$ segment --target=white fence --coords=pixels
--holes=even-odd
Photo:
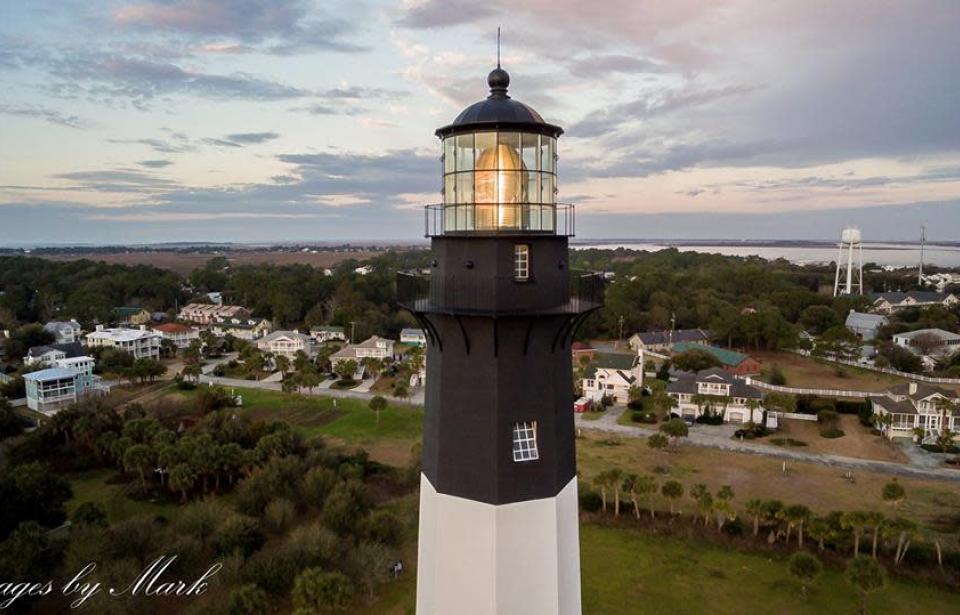
[[[812,414],[793,413],[787,412],[777,412],[778,419],[790,419],[808,421],[814,421],[814,422],[818,420],[817,416]]]
[[[845,390],[821,389],[816,389],[800,388],[774,385],[749,377],[743,377],[744,381],[749,385],[770,391],[794,394],[797,395],[814,395],[826,397],[836,397],[867,398],[873,396],[879,396],[883,393]]]
[[[905,372],[890,368],[882,368],[854,361],[853,361],[822,356],[817,358],[830,362],[882,373],[933,384],[960,384],[960,378],[946,378],[927,376],[920,374]],[[809,354],[802,351],[793,351],[797,354],[805,356],[809,356]]]

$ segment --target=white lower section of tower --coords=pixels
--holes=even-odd
[[[556,497],[497,506],[438,493],[426,477],[421,475],[417,601],[417,615],[482,615],[505,614],[542,615],[578,615],[581,609],[577,481],[575,476]]]

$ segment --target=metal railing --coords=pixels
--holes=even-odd
[[[570,282],[566,292],[548,296],[534,280],[519,282],[514,278],[502,276],[484,278],[461,276],[434,276],[417,272],[399,272],[397,276],[397,301],[402,307],[417,313],[438,313],[492,315],[527,314],[581,314],[602,307],[604,300],[604,279],[601,272],[570,271]]]
[[[571,237],[575,236],[575,205],[567,203],[543,204],[530,203],[522,204],[469,203],[471,204],[431,204],[425,206],[425,237],[467,234],[522,234],[529,233],[554,235]]]

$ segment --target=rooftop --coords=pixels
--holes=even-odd
[[[701,350],[707,352],[717,358],[723,365],[734,367],[738,365],[748,358],[749,356],[735,351],[721,348],[688,342],[682,342],[674,345],[674,351],[678,353],[685,352],[689,350]]]
[[[77,377],[77,371],[72,369],[64,368],[49,368],[47,369],[27,373],[23,375],[24,380],[31,381],[44,381],[71,378]]]

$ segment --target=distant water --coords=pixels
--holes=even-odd
[[[692,251],[704,253],[717,253],[734,256],[758,256],[771,260],[783,258],[797,264],[817,264],[834,262],[838,255],[838,248],[815,245],[810,246],[770,245],[726,245],[651,243],[612,242],[595,244],[571,245],[573,249],[611,249],[622,248],[636,250],[657,251],[673,247],[683,252]],[[862,251],[864,264],[869,262],[897,267],[910,267],[919,265],[920,255],[919,245],[912,244],[879,243],[864,243]],[[960,267],[960,247],[928,245],[924,251],[924,263],[946,267]]]

